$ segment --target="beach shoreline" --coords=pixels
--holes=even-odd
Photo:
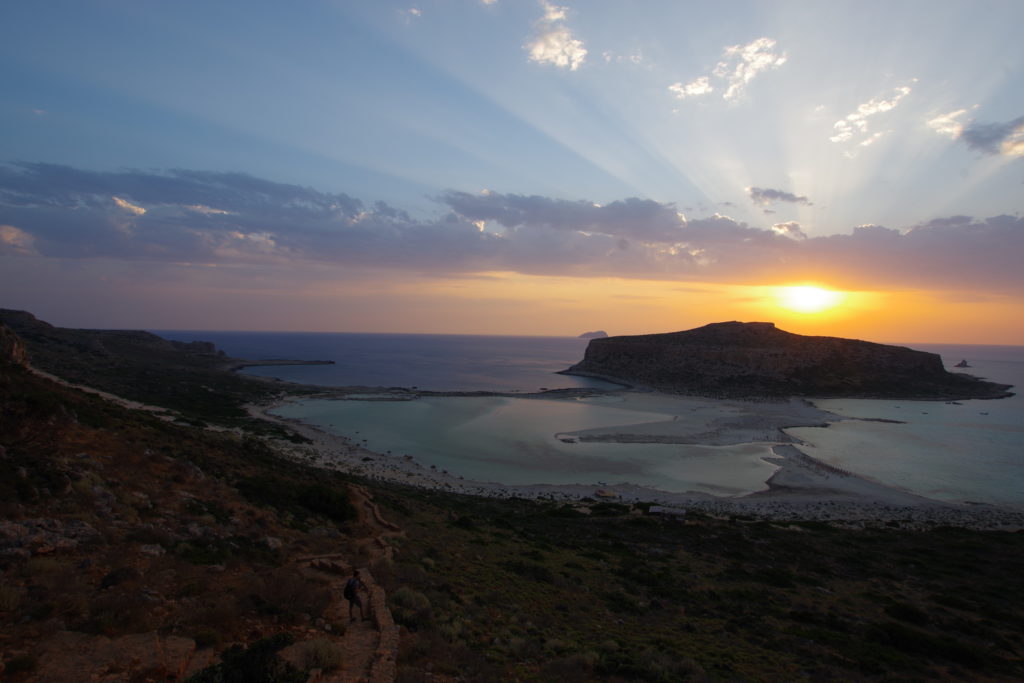
[[[310,441],[303,445],[278,440],[277,447],[288,458],[312,466],[338,470],[372,481],[401,484],[448,493],[499,498],[520,498],[574,505],[586,499],[631,503],[644,502],[718,517],[783,521],[815,521],[856,528],[887,526],[922,528],[944,526],[1015,531],[1024,529],[1024,509],[986,504],[957,503],[934,500],[883,485],[816,460],[796,448],[797,440],[784,432],[786,426],[820,426],[830,414],[801,399],[741,405],[753,409],[749,415],[721,416],[721,409],[736,409],[736,402],[716,403],[717,417],[710,417],[712,410],[699,411],[711,399],[681,399],[694,402],[692,415],[658,423],[616,427],[584,430],[571,434],[627,443],[641,435],[647,443],[698,443],[693,436],[704,437],[703,445],[734,444],[770,435],[772,455],[764,459],[778,467],[761,490],[735,497],[724,497],[702,492],[669,492],[630,484],[514,485],[469,480],[419,462],[414,457],[383,454],[359,445],[355,440],[299,419],[281,417],[271,412],[284,405],[314,397],[282,397],[271,403],[247,405],[249,416],[286,426]],[[651,393],[615,392],[626,394],[641,404],[659,401],[667,397]]]

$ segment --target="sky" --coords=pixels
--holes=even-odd
[[[600,328],[616,335],[674,331],[725,320],[772,321],[787,331],[904,343],[1024,344],[1024,4],[1018,0],[898,2],[749,2],[466,0],[273,2],[262,0],[4,0],[0,16],[0,307],[25,309],[52,323],[71,327],[571,335]]]

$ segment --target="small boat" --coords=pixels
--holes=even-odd
[[[966,368],[971,367],[966,360],[965,358],[958,363],[953,367],[962,368]]]

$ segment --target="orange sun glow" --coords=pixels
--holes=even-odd
[[[778,288],[776,295],[778,304],[782,307],[791,311],[808,314],[820,313],[835,307],[841,303],[844,297],[842,293],[813,286],[790,286]]]

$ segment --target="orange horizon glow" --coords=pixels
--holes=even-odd
[[[781,330],[804,335],[843,337],[898,344],[922,343],[1024,345],[1024,297],[1008,295],[920,290],[870,290],[847,286],[832,288],[824,279],[758,284],[731,284],[597,277],[531,275],[494,271],[458,278],[370,271],[348,281],[336,281],[325,271],[298,283],[268,277],[263,288],[229,287],[218,281],[176,279],[143,287],[125,288],[117,277],[95,278],[82,295],[94,300],[118,300],[120,305],[99,312],[85,311],[72,300],[59,307],[24,292],[10,302],[57,326],[114,329],[275,331],[570,336],[600,329],[613,336],[681,331],[725,321],[772,322]],[[837,304],[812,314],[780,305],[779,292],[788,287],[814,287],[841,295]]]

